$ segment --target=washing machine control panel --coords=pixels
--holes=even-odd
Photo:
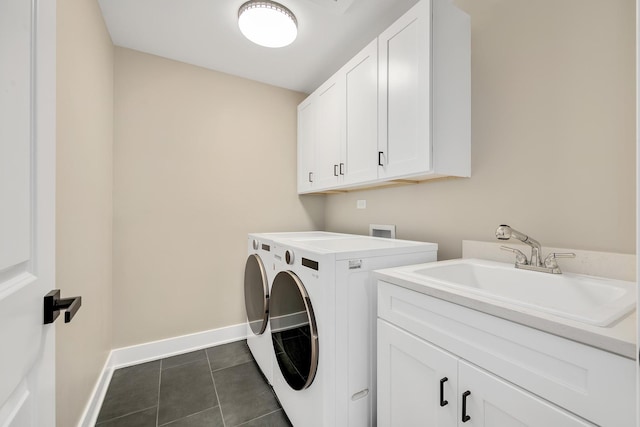
[[[297,269],[297,266],[302,266],[306,269],[310,269],[319,272],[320,268],[320,263],[315,258],[307,258],[306,253],[299,251],[296,253],[295,248],[288,247],[286,248],[276,246],[274,249],[274,263],[281,263],[288,266],[287,269]],[[317,278],[317,273],[313,273],[316,275]],[[280,268],[285,268],[284,266]]]

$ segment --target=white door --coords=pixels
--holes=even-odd
[[[378,427],[421,426],[453,427],[457,425],[458,403],[456,396],[458,375],[457,358],[450,354],[378,318]]]
[[[563,410],[546,401],[478,368],[464,361],[460,361],[458,375],[459,382],[458,391],[459,407],[461,409],[459,426],[480,427],[524,427],[529,426],[552,427],[585,427],[594,425]]]
[[[43,298],[54,286],[55,210],[55,0],[0,0],[0,427],[55,426],[54,390],[54,330],[52,325],[43,326]]]
[[[640,1],[636,0],[636,59],[638,64],[636,67],[636,157],[636,171],[640,171]],[[636,265],[640,265],[640,209],[636,209],[636,253],[637,260]],[[636,362],[640,363],[640,316],[637,316],[637,346],[636,344],[637,357]],[[636,395],[640,397],[640,366],[636,365]],[[637,174],[636,183],[636,198],[640,201],[640,174]],[[636,422],[640,427],[640,399],[638,399],[636,405]],[[640,292],[637,292],[637,308],[640,307]],[[636,278],[638,283],[640,283],[640,271],[636,271]]]

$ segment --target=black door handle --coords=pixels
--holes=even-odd
[[[379,151],[378,154],[378,166],[385,166],[382,163],[381,157],[384,153],[383,151]]]
[[[338,174],[338,166],[336,163],[334,166],[334,176],[336,176],[337,178]]]
[[[340,175],[344,175],[344,163],[340,163],[339,168],[339,173]]]
[[[442,407],[447,405],[448,403],[448,401],[444,399],[444,383],[448,381],[448,379],[449,378],[445,377],[441,379],[440,380],[440,406]]]
[[[76,297],[61,299],[60,296],[60,290],[56,289],[49,292],[44,298],[44,324],[49,324],[54,322],[60,314],[60,310],[65,310],[65,323],[69,323],[75,315],[81,306],[81,302],[82,298],[80,296]]]
[[[471,392],[468,390],[463,393],[462,398],[462,422],[464,423],[470,420],[471,418],[467,413],[467,397],[471,395]]]

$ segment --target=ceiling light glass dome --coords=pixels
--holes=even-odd
[[[243,4],[238,11],[238,23],[240,30],[245,37],[256,44],[267,47],[275,48],[287,46],[293,42],[297,35],[297,21],[293,13],[283,5],[272,1],[260,1],[252,0]]]

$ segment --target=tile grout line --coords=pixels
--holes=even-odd
[[[154,407],[152,406],[150,407],[145,408],[138,410],[137,410],[121,415],[97,422],[96,421],[96,426],[98,426],[101,424],[129,416],[135,414],[146,411]]]
[[[244,422],[243,423],[236,426],[237,427],[241,427],[251,422],[267,416],[275,413],[280,411],[284,412],[285,411],[281,408],[279,408],[273,411],[259,416]]]
[[[226,424],[224,416],[222,409],[221,403],[217,390],[214,377],[213,375],[213,371],[211,369],[211,365],[208,353],[209,352],[205,351],[206,356],[209,367],[210,374],[216,395],[216,398],[218,403],[218,407],[220,412],[223,425],[223,427],[226,427]]]
[[[245,364],[250,363],[254,361],[254,359],[250,360],[248,360],[244,362],[236,363],[238,364],[231,365],[216,369],[217,370],[212,370],[212,372],[216,372],[227,369],[240,366]]]
[[[203,410],[197,412],[175,420],[173,420],[158,426],[158,427],[162,427],[175,423],[179,421],[184,420],[203,413],[210,410],[218,408],[218,406],[214,406],[214,407],[207,408]]]
[[[172,369],[178,367],[179,367],[192,363],[205,359],[203,358],[200,358],[196,359],[185,362],[180,363],[176,365],[170,366],[169,367],[163,369]],[[205,357],[206,357],[206,353],[205,349],[201,349],[203,350],[196,350],[195,352],[191,352],[193,353],[201,351],[205,353]],[[178,355],[176,356],[172,356],[168,358],[167,359],[171,358],[172,357],[177,357],[182,355]],[[161,359],[161,360],[165,360],[165,359]],[[190,353],[185,353],[188,354]]]
[[[159,421],[160,398],[161,383],[162,371],[162,359],[160,359],[160,367],[158,385],[158,397],[157,402],[156,421],[156,427],[158,427]]]

